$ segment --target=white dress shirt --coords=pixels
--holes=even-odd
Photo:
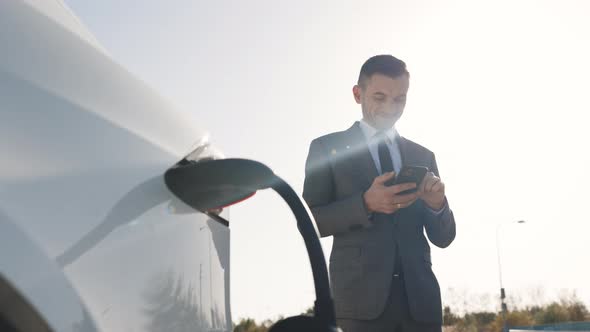
[[[378,148],[379,139],[376,135],[379,131],[363,120],[360,120],[360,127],[366,139],[367,144],[373,160],[380,175],[383,173],[380,163]],[[402,161],[401,154],[397,140],[399,136],[395,127],[384,131],[387,137],[386,144],[390,152],[394,170],[398,175],[402,167]]]

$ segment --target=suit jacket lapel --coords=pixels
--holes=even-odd
[[[366,187],[365,189],[369,187],[373,181],[379,174],[374,161],[371,155],[364,135],[357,120],[352,127],[347,130],[349,141],[345,144],[347,144],[346,148],[352,150],[356,158],[351,158],[351,162],[354,163],[353,167],[362,171],[366,176]]]
[[[419,165],[417,157],[410,147],[408,142],[404,137],[400,136],[398,136],[398,141],[399,143],[400,153],[402,161],[402,167],[406,166]]]

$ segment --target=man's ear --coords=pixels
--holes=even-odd
[[[361,102],[361,87],[359,85],[355,85],[352,90],[355,100],[359,105]]]

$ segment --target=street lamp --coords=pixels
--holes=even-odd
[[[502,274],[500,254],[500,250],[499,237],[500,229],[502,225],[507,224],[505,223],[499,223],[496,228],[496,245],[497,249],[498,267],[500,287],[500,296],[502,313],[503,321],[503,331],[506,332],[507,330],[507,323],[506,319],[507,311],[507,306],[505,302],[506,295],[502,280]],[[522,224],[526,222],[523,220],[519,220],[517,221],[512,221],[507,223],[514,223]]]

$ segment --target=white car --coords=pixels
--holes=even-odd
[[[226,211],[219,217],[199,212],[180,202],[165,186],[163,175],[167,170],[185,158],[197,160],[216,155],[199,123],[184,113],[177,111],[156,93],[112,60],[61,0],[2,0],[0,4],[0,258],[0,331],[230,331],[232,327],[229,302],[229,231]]]
[[[267,167],[254,161],[224,158],[209,142],[199,123],[186,114],[177,111],[156,93],[112,60],[61,0],[0,0],[0,247],[0,331],[128,332],[139,331],[232,331],[229,295],[229,257],[230,235],[227,208],[220,213],[218,209],[246,198],[259,189],[272,188],[283,197],[294,212],[309,255],[316,288],[315,316],[295,316],[276,323],[270,331],[337,331],[326,266],[317,233],[300,197]]]

